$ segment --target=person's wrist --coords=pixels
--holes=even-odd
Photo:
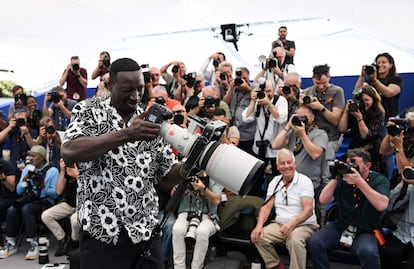
[[[364,118],[360,118],[359,120],[358,118],[358,123],[364,120],[362,119]]]

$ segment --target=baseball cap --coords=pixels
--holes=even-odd
[[[29,153],[35,153],[39,154],[43,157],[46,158],[46,151],[44,147],[40,145],[36,145],[34,146],[30,149]]]

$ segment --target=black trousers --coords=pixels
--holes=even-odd
[[[80,241],[80,269],[87,269],[95,268],[104,269],[111,269],[115,268],[124,269],[164,269],[161,243],[161,239],[155,239],[150,250],[151,255],[148,257],[142,257],[144,243],[133,244],[128,236],[126,231],[123,229],[116,245],[104,243],[91,237],[89,233],[85,232],[81,232]]]

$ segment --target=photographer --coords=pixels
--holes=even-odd
[[[286,39],[287,35],[287,27],[285,26],[280,26],[278,30],[278,34],[279,38],[277,40],[273,41],[271,45],[272,49],[272,52],[275,47],[281,47],[285,50],[286,54],[286,63],[289,64],[294,64],[294,57],[296,49],[295,46],[295,42],[292,40],[288,40]]]
[[[39,135],[35,143],[41,145],[46,148],[46,159],[48,163],[57,168],[60,169],[60,165],[59,165],[61,154],[61,139],[54,126],[54,121],[49,117],[43,117],[40,121],[40,128]]]
[[[29,244],[29,249],[25,258],[27,260],[37,259],[39,254],[38,244],[37,239],[39,235],[39,225],[41,213],[46,209],[53,205],[58,196],[56,192],[56,185],[58,177],[58,169],[49,165],[46,161],[46,153],[44,147],[35,144],[28,153],[28,160],[29,162],[23,170],[20,180],[16,187],[16,193],[23,196],[15,201],[15,205],[8,208],[7,215],[7,244],[2,252],[4,258],[17,252],[16,239],[22,220],[25,226],[26,239]]]
[[[290,118],[295,112],[299,105],[299,98],[301,91],[301,77],[298,73],[294,72],[287,74],[284,79],[284,86],[279,86],[277,92],[278,95],[281,95],[285,97],[288,103],[288,118]]]
[[[15,109],[26,109],[27,103],[27,96],[24,91],[23,87],[19,85],[15,85],[12,89],[13,97],[15,102],[11,105],[9,106],[8,117],[8,121],[12,117],[15,111]]]
[[[180,105],[180,102],[176,100],[169,97],[167,91],[164,86],[157,86],[153,88],[151,94],[151,98],[147,105],[147,107],[151,107],[151,103],[155,102],[165,106],[171,110],[177,105]]]
[[[70,121],[71,116],[71,112],[73,108],[77,103],[75,100],[69,99],[66,91],[63,87],[59,86],[54,86],[52,90],[45,95],[43,106],[43,115],[48,116],[52,118],[54,122],[56,130],[61,131],[65,131]],[[50,104],[48,107],[48,102]]]
[[[262,64],[262,69],[256,76],[254,81],[257,83],[260,77],[264,77],[266,80],[270,80],[274,88],[278,88],[284,85],[284,79],[287,74],[292,72],[296,72],[296,67],[292,64],[288,64],[286,61],[286,52],[283,47],[279,47],[272,48],[271,56],[265,60]],[[264,56],[261,57],[265,58]]]
[[[27,127],[28,125],[26,120],[27,114],[26,110],[22,109],[16,109],[9,121],[9,125],[5,129],[0,132],[0,142],[8,141],[7,142],[10,146],[10,161],[15,167],[17,172],[16,176],[20,178],[20,174],[23,169],[25,165],[25,160],[27,152],[30,148],[36,144],[36,139],[38,135],[37,131],[33,129]]]
[[[216,80],[215,75],[218,70],[219,65],[226,60],[225,54],[221,52],[216,52],[209,56],[203,63],[201,67],[200,68],[200,72],[204,74],[203,75],[204,80],[208,81],[208,82],[211,86],[215,81]],[[207,70],[211,61],[214,69],[210,71],[208,70]]]
[[[287,100],[282,96],[275,95],[275,91],[270,80],[266,80],[259,84],[259,88],[252,90],[250,94],[250,104],[242,113],[242,120],[246,122],[256,122],[255,141],[253,145],[253,150],[256,155],[268,165],[269,161],[272,168],[272,175],[275,176],[277,172],[276,165],[276,150],[272,149],[270,145],[276,134],[280,132],[285,125],[287,120]]]
[[[221,193],[223,188],[212,180],[209,180],[208,176],[205,171],[200,171],[189,184],[188,189],[181,201],[178,210],[178,216],[172,231],[172,238],[174,265],[175,269],[186,269],[186,241],[192,242],[194,246],[193,258],[191,264],[191,268],[203,268],[206,255],[209,243],[209,238],[219,230],[218,223],[217,207],[221,201]],[[174,187],[172,193],[176,190]]]
[[[59,85],[62,87],[66,82],[66,87],[67,97],[74,100],[79,101],[83,100],[87,98],[86,93],[86,88],[88,83],[87,78],[88,78],[87,73],[87,69],[80,67],[80,60],[78,56],[72,56],[69,63],[63,73],[59,81]],[[48,115],[47,113],[43,115]]]
[[[402,168],[399,164],[398,159],[403,157],[407,159],[411,162],[414,162],[414,107],[410,107],[407,111],[404,115],[405,115],[405,119],[400,119],[391,117],[387,125],[387,133],[382,140],[379,150],[380,154],[387,155],[387,156],[395,154],[397,161],[397,167],[399,172]],[[393,187],[397,185],[401,180],[400,173],[396,173],[391,180],[391,186]]]
[[[105,51],[102,51],[99,55],[98,65],[96,67],[92,73],[91,77],[93,81],[94,80],[99,77],[100,77],[101,82],[103,80],[103,76],[107,73],[109,72],[110,64],[111,64],[111,60],[109,52]]]
[[[159,136],[160,124],[144,120],[144,114],[140,106],[144,85],[144,80],[141,67],[137,62],[129,58],[116,59],[111,65],[109,87],[111,94],[106,100],[91,99],[78,103],[73,109],[72,120],[65,134],[66,139],[62,145],[62,156],[67,163],[78,163],[79,174],[78,181],[77,205],[78,217],[81,226],[80,255],[81,269],[92,268],[162,268],[163,264],[161,242],[158,238],[150,243],[150,256],[145,256],[146,246],[157,223],[158,199],[154,186],[159,180],[171,180],[176,183],[181,180],[179,170],[181,166],[172,152],[169,144],[165,143],[163,138]]]
[[[233,67],[231,63],[226,61],[225,62],[221,62],[217,69],[215,73],[215,78],[214,85],[216,89],[219,89],[220,94],[219,98],[223,100],[227,93],[233,89],[235,85],[234,86],[233,71]],[[228,103],[227,100],[226,103]]]
[[[109,74],[110,73],[107,73],[102,76],[100,81],[99,84],[98,84],[94,94],[94,97],[101,97],[106,98],[110,93],[108,88]]]
[[[79,238],[79,225],[77,220],[76,205],[76,198],[77,180],[79,174],[76,163],[71,166],[66,165],[63,159],[60,159],[60,171],[56,187],[56,192],[60,197],[59,202],[55,205],[44,211],[41,215],[41,219],[46,226],[53,234],[58,241],[58,247],[55,253],[56,257],[66,254],[67,248],[71,238],[75,243]],[[71,235],[70,237],[66,235],[64,230],[57,221],[69,217],[71,225]]]
[[[388,179],[383,175],[377,172],[370,170],[371,166],[371,160],[370,155],[367,151],[360,149],[348,150],[346,163],[341,164],[340,168],[335,165],[336,171],[332,171],[334,178],[329,181],[320,194],[319,199],[322,204],[326,204],[336,200],[338,211],[337,217],[334,222],[329,223],[313,234],[309,240],[308,245],[313,262],[314,268],[318,269],[330,267],[327,251],[333,249],[337,249],[342,245],[350,249],[352,253],[358,256],[362,268],[371,269],[380,269],[381,265],[377,239],[374,235],[375,230],[381,229],[381,212],[387,208],[389,201],[389,195],[390,189]]]
[[[345,137],[350,137],[350,140],[348,148],[350,149],[363,147],[367,149],[371,156],[372,169],[385,175],[386,174],[385,165],[385,159],[379,152],[383,127],[385,111],[381,103],[381,98],[377,91],[371,86],[367,85],[357,90],[354,95],[353,99],[347,101],[338,125],[339,131],[345,133]]]
[[[322,164],[325,160],[325,151],[328,141],[328,137],[325,131],[318,128],[314,123],[315,116],[311,109],[303,106],[297,109],[296,113],[292,115],[285,127],[277,134],[272,143],[272,148],[279,149],[286,147],[294,153],[297,164],[297,171],[309,177],[312,181],[314,186],[316,198],[317,198],[321,189],[326,183],[322,181],[323,179],[323,174],[321,169]]]
[[[207,118],[211,119],[212,116],[216,108],[220,108],[226,111],[226,118],[231,119],[230,109],[226,103],[220,99],[220,94],[215,86],[210,85],[202,89],[201,97],[199,98],[198,105],[189,111],[188,112],[189,115],[196,115]]]
[[[176,92],[179,87],[182,87],[183,83],[186,83],[183,81],[183,76],[185,75],[187,70],[185,64],[182,62],[177,61],[173,61],[161,67],[160,70],[162,78],[164,79],[166,83],[166,87],[168,94],[171,98],[176,98]],[[168,69],[171,65],[173,66],[171,69],[172,74],[168,73]]]

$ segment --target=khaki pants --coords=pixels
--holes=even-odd
[[[290,256],[290,269],[305,269],[306,267],[307,254],[306,245],[307,241],[314,232],[318,229],[319,225],[315,224],[311,224],[301,225],[295,228],[289,237],[287,238],[281,235],[280,230],[282,225],[277,223],[271,223],[264,227],[264,238],[262,239],[255,245],[264,261],[266,268],[275,268],[281,261],[281,260],[274,247],[274,243],[281,243],[285,242]]]
[[[65,236],[65,232],[58,222],[58,221],[62,219],[70,216],[71,228],[71,237],[73,241],[78,241],[79,235],[79,225],[77,219],[77,214],[75,208],[71,206],[65,202],[61,202],[51,207],[43,212],[41,217],[43,222],[53,234],[57,240],[62,240]]]

